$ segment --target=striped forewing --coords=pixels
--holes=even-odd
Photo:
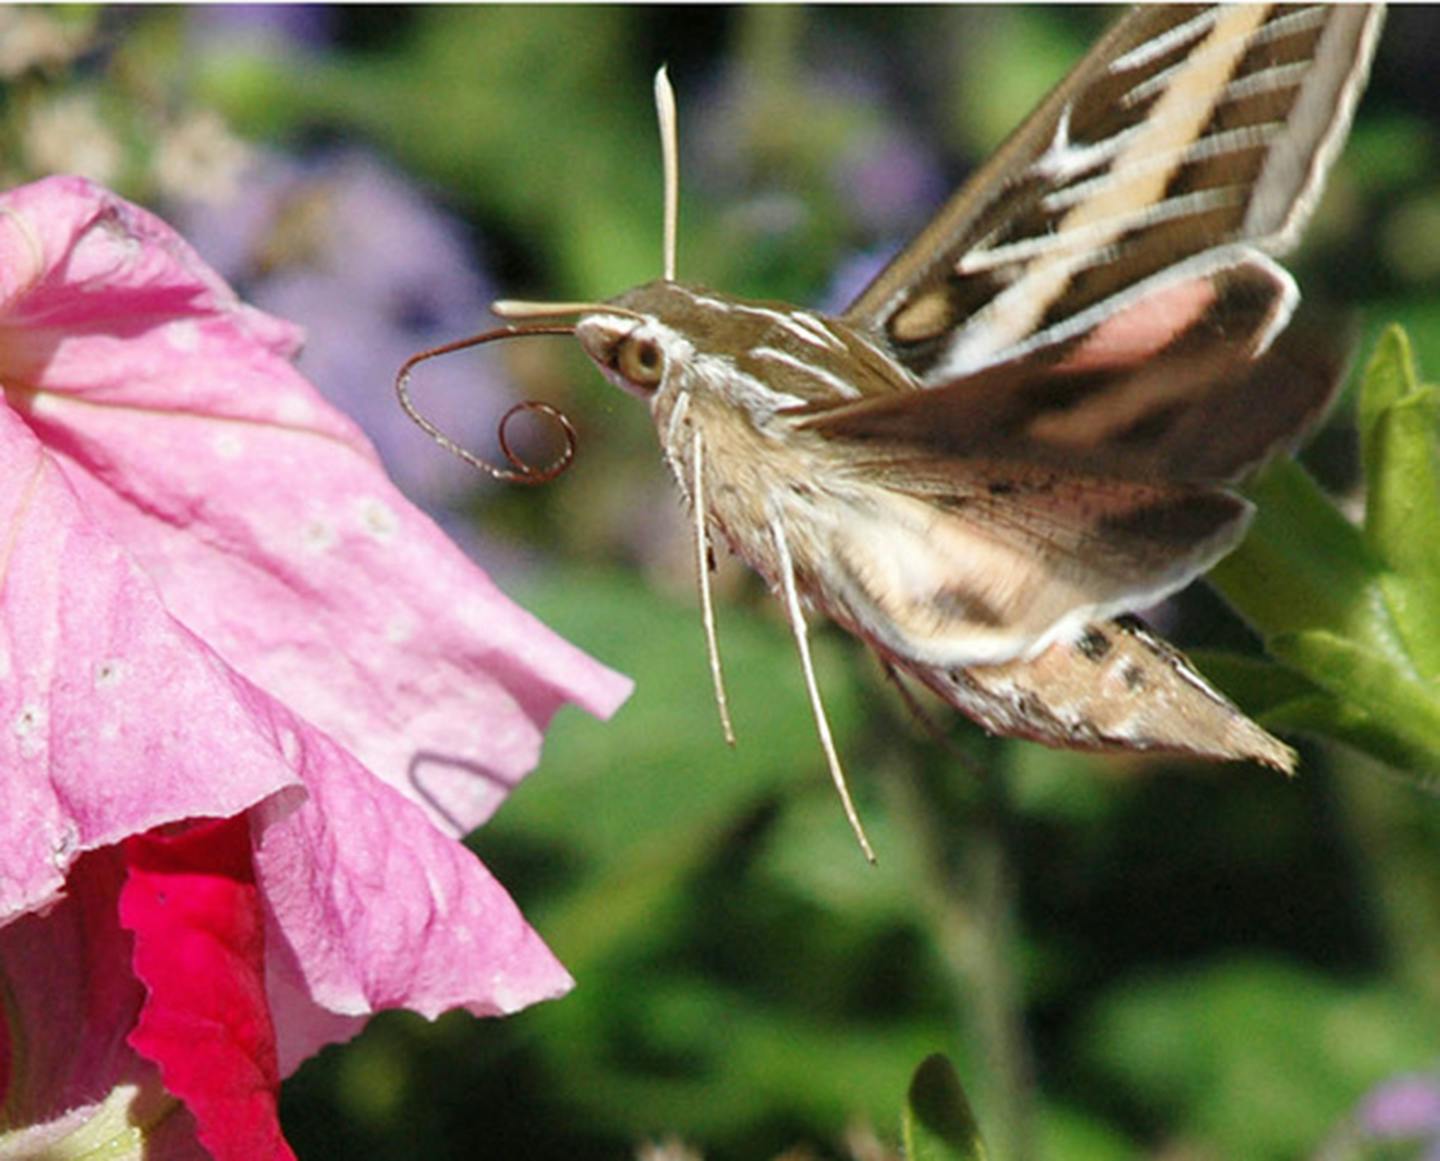
[[[1346,130],[1368,68],[1381,18],[1378,6],[1217,5],[1139,8],[1120,21],[935,219],[865,290],[843,317],[898,359],[927,385],[947,383],[983,367],[1083,334],[1118,309],[1178,278],[1201,276],[1257,257],[1251,247],[1274,253],[1293,245]]]

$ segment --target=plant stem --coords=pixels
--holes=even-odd
[[[979,1092],[990,1115],[984,1131],[994,1157],[1002,1161],[1026,1161],[1035,1155],[1034,1129],[1035,1099],[1031,1054],[1024,1026],[1022,985],[1018,971],[1017,886],[1011,858],[1011,808],[1002,770],[989,766],[958,776],[970,784],[964,803],[955,801],[956,763],[942,761],[946,751],[932,744],[915,751],[911,766],[915,777],[888,780],[897,791],[896,816],[916,840],[919,902],[939,953],[954,982],[959,1008],[967,1014],[984,1073],[965,1082]]]

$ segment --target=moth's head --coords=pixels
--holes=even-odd
[[[608,381],[648,403],[668,387],[678,387],[681,373],[693,354],[693,344],[676,324],[680,302],[673,283],[662,280],[643,285],[579,317],[574,331],[583,349]]]

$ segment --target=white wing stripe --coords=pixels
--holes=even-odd
[[[1259,94],[1299,84],[1313,64],[1308,61],[1297,61],[1250,73],[1227,84],[1216,104],[1221,105]],[[1170,77],[1160,74],[1132,90],[1122,98],[1122,105],[1128,106],[1148,98],[1155,91],[1163,87]]]
[[[1168,30],[1163,34],[1139,45],[1112,61],[1107,68],[1110,73],[1115,74],[1142,67],[1165,55],[1174,49],[1196,39],[1213,25],[1219,14],[1218,9],[1212,8],[1187,21]]]
[[[1323,25],[1327,16],[1325,5],[1312,5],[1274,18],[1262,26],[1250,37],[1247,50],[1273,43],[1296,33],[1310,30]],[[1163,85],[1182,62],[1177,63],[1134,87],[1123,101],[1127,105],[1146,98]],[[1193,38],[1187,36],[1164,46],[1159,52],[1151,54],[1150,59],[1163,55],[1176,45]],[[1195,23],[1202,20],[1212,23],[1218,14],[1216,9],[1187,23]],[[1177,34],[1187,27],[1182,25],[1171,31]],[[1149,43],[1159,44],[1165,37]],[[1111,67],[1112,72],[1127,71]]]
[[[1113,240],[1131,230],[1243,202],[1247,187],[1237,185],[1200,190],[1147,204],[1054,233],[1026,239],[987,251],[970,251],[963,255],[956,266],[960,274],[967,275],[1040,257],[1094,249],[1096,244]],[[1067,263],[1072,272],[1094,262]]]
[[[1314,64],[1309,61],[1301,61],[1288,64],[1278,65],[1242,77],[1228,84],[1221,95],[1219,104],[1224,104],[1261,94],[1295,86],[1301,83]]]
[[[1209,190],[1160,202],[1173,170],[1159,170],[1135,180],[1123,180],[1125,173],[1152,154],[1198,138],[1211,117],[1219,95],[1245,53],[1249,38],[1265,18],[1267,9],[1234,7],[1220,9],[1205,44],[1189,55],[1138,134],[1114,162],[1114,171],[1123,178],[1065,214],[1054,237],[1028,239],[979,255],[968,255],[955,264],[962,274],[1019,260],[1028,250],[1036,259],[1018,278],[973,315],[954,336],[944,363],[969,368],[983,365],[1033,331],[1068,286],[1075,272],[1091,263],[1092,255],[1076,245],[1083,240],[1092,251],[1105,248],[1137,225],[1201,211],[1226,198],[1244,197],[1244,190]]]
[[[1323,6],[1314,6],[1277,18],[1258,30],[1249,40],[1246,51],[1318,26],[1327,18]],[[1183,60],[1135,85],[1122,96],[1120,103],[1124,109],[1148,99],[1168,86],[1176,72],[1183,68],[1200,53]],[[1250,78],[1241,78],[1240,82],[1226,89],[1222,102],[1238,99],[1266,89],[1249,89],[1242,83]],[[1260,76],[1279,70],[1299,68],[1302,72],[1309,66],[1305,61],[1294,64],[1278,66],[1251,75]],[[1223,45],[1206,46],[1201,52],[1220,51]]]
[[[1047,149],[1029,166],[1029,172],[1042,180],[1054,182],[1068,181],[1108,163],[1125,148],[1128,142],[1144,128],[1143,124],[1133,125],[1110,137],[1093,143],[1075,144],[1068,140],[1070,109],[1067,105],[1058,122],[1055,135]]]
[[[1323,179],[1346,137],[1354,110],[1364,86],[1381,20],[1381,9],[1375,6],[1361,12],[1359,28],[1348,30],[1338,21],[1322,35],[1315,53],[1316,74],[1341,75],[1341,84],[1333,90],[1325,83],[1308,84],[1300,93],[1288,119],[1295,136],[1275,147],[1257,178],[1244,228],[1249,231],[1266,231],[1274,235],[1267,240],[1267,248],[1277,252],[1291,247],[1313,208]],[[1273,220],[1277,204],[1283,207],[1288,200],[1289,207],[1278,220]],[[1303,181],[1295,188],[1295,177],[1303,172]],[[1305,158],[1307,143],[1313,152]]]
[[[1182,167],[1189,164],[1252,148],[1268,146],[1285,127],[1283,122],[1270,122],[1262,124],[1245,126],[1204,137],[1187,145],[1159,152],[1134,164],[1121,176],[1111,171],[1054,192],[1041,199],[1041,209],[1052,212],[1067,208],[1099,193],[1108,183],[1142,174],[1156,168]]]
[[[1297,32],[1311,30],[1323,25],[1327,17],[1327,4],[1314,4],[1277,17],[1269,22],[1257,32],[1252,41],[1252,47],[1265,45],[1284,38]]]

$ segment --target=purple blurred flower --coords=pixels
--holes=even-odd
[[[834,181],[856,222],[879,236],[911,231],[924,216],[939,208],[949,190],[942,170],[931,150],[893,123],[879,132],[863,137],[835,168]]]
[[[335,13],[331,6],[306,4],[217,4],[197,6],[187,17],[187,30],[192,46],[269,54],[291,50],[307,50],[327,45],[332,37]]]
[[[831,314],[842,313],[894,256],[899,247],[891,246],[858,252],[845,257],[836,268],[829,285],[818,305],[821,310]]]
[[[1389,1141],[1429,1139],[1434,1146],[1440,1149],[1440,1075],[1416,1073],[1392,1078],[1372,1091],[1363,1102],[1357,1114],[1360,1126],[1365,1135],[1373,1139]]]
[[[431,205],[415,186],[368,155],[352,151],[304,162],[274,154],[260,155],[233,199],[222,204],[194,204],[181,211],[182,226],[198,250],[260,308],[300,322],[307,339],[298,366],[330,400],[356,420],[378,447],[391,474],[409,496],[447,526],[458,523],[445,517],[484,479],[471,469],[441,451],[400,412],[392,390],[393,374],[411,353],[478,330],[492,294],[473,257],[473,245],[460,224]],[[483,376],[484,359],[459,357],[427,364],[416,378],[422,409],[457,442],[484,450],[492,444],[496,421],[510,400],[498,374]]]
[[[729,192],[750,195],[772,183],[777,157],[801,173],[818,162],[838,203],[857,233],[872,239],[903,239],[916,231],[951,191],[937,155],[911,130],[903,112],[895,105],[893,89],[879,79],[880,64],[867,52],[823,42],[814,55],[820,63],[787,79],[784,85],[761,84],[739,63],[728,66],[693,103],[695,113],[686,132],[694,172],[701,182]]]
[[[1368,1158],[1419,1161],[1440,1161],[1440,1073],[1410,1073],[1395,1076],[1375,1086],[1315,1154],[1315,1161],[1361,1161]]]

